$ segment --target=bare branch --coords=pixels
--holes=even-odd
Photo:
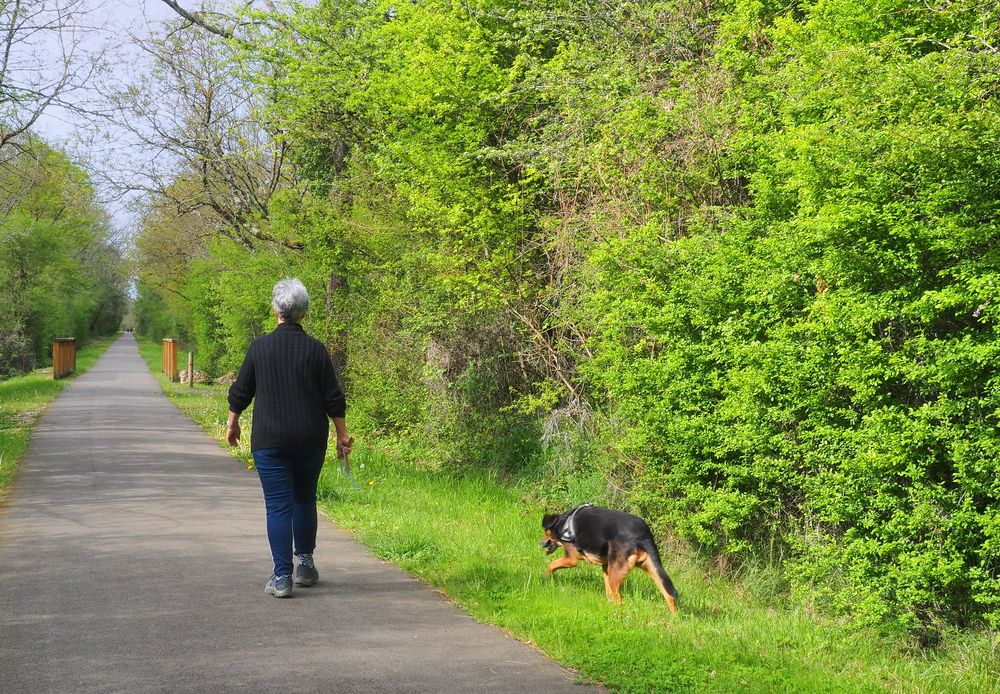
[[[161,1],[189,22],[202,28],[222,38],[231,39],[235,38],[233,31],[220,26],[208,20],[202,12],[186,10],[177,3],[172,0],[163,0]]]
[[[90,85],[97,71],[103,64],[106,48],[89,48],[84,43],[85,22],[93,7],[83,0],[17,0],[0,4],[0,166],[7,160],[5,150],[22,151],[25,138],[43,116],[55,106],[72,113],[83,113],[87,107],[76,103],[72,97]]]

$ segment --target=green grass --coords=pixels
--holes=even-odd
[[[786,601],[772,572],[762,570],[736,581],[712,577],[695,557],[662,548],[667,569],[681,593],[680,615],[672,616],[647,576],[635,571],[625,583],[621,608],[606,603],[599,568],[590,566],[562,571],[550,580],[543,575],[548,558],[539,546],[541,509],[526,499],[531,496],[480,473],[458,475],[398,464],[391,453],[359,444],[352,460],[361,491],[353,490],[333,460],[325,467],[320,485],[320,503],[327,515],[377,555],[398,565],[441,590],[479,621],[495,625],[578,671],[584,679],[600,681],[621,692],[677,691],[690,692],[992,692],[1000,690],[995,643],[990,634],[954,632],[935,650],[919,650],[871,631],[831,621]],[[224,387],[190,389],[161,379],[168,396],[220,441],[227,410]],[[159,345],[146,344],[142,351],[153,372],[159,369]],[[235,453],[245,464],[248,454],[244,449]]]
[[[45,408],[65,386],[72,381],[72,377],[58,380],[53,380],[51,369],[41,369],[0,382],[0,499],[4,495],[14,477],[18,463],[28,446],[33,425]],[[106,338],[81,347],[77,355],[77,374],[82,373],[92,366],[116,338]]]

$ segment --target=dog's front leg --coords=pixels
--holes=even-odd
[[[566,553],[562,558],[552,561],[547,568],[546,575],[551,576],[556,571],[561,569],[575,567],[579,562],[580,557],[574,546],[560,543]]]

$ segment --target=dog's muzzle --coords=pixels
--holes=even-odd
[[[551,538],[546,537],[541,540],[540,546],[546,549],[546,554],[550,554],[554,552],[560,545]]]

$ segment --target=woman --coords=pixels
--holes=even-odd
[[[345,421],[346,404],[329,353],[323,343],[306,334],[300,323],[309,306],[309,295],[298,278],[278,282],[272,291],[272,307],[279,324],[273,332],[255,340],[250,346],[238,376],[228,392],[230,408],[226,439],[234,447],[240,438],[239,416],[256,397],[252,421],[251,450],[264,494],[267,522],[267,533],[274,565],[273,574],[265,586],[265,593],[281,598],[292,596],[292,585],[311,586],[319,579],[313,559],[317,531],[316,486],[325,458],[329,430],[328,417],[333,419],[336,429],[338,455],[349,453],[352,441],[347,432]],[[293,573],[293,549],[298,561]]]

